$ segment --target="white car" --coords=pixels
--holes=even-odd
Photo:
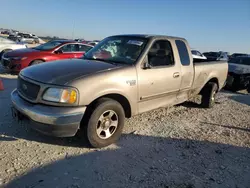
[[[20,43],[20,44],[6,38],[0,36],[0,58],[1,60],[2,55],[6,52],[8,51],[20,49],[26,48],[28,47],[24,44]]]
[[[197,50],[192,49],[191,51],[192,53],[193,58],[196,59],[207,59],[206,56],[205,56],[200,52]]]

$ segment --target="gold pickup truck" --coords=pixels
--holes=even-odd
[[[228,71],[228,63],[223,61],[194,62],[189,46],[186,40],[182,38],[164,36],[148,35],[118,35],[105,38],[101,42],[79,59],[71,59],[36,65],[22,70],[19,75],[17,88],[12,92],[11,97],[13,105],[13,115],[18,118],[27,117],[30,121],[31,127],[42,133],[58,137],[67,137],[74,136],[79,130],[88,140],[92,147],[105,147],[115,142],[121,135],[125,119],[138,114],[158,108],[179,104],[188,100],[192,97],[198,94],[202,96],[202,100],[201,105],[206,108],[212,107],[215,101],[216,94],[225,84]]]

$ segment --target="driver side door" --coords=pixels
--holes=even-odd
[[[138,76],[139,98],[139,102],[138,109],[140,113],[161,107],[167,106],[172,104],[176,104],[177,100],[177,95],[179,91],[181,83],[181,71],[180,62],[177,62],[174,58],[172,47],[172,43],[167,40],[156,40],[152,45],[144,62],[149,65],[148,68],[138,68]]]
[[[54,54],[55,60],[67,59],[76,58],[77,52],[78,44],[66,44],[64,45],[55,51]]]

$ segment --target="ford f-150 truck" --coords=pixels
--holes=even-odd
[[[193,61],[191,50],[186,40],[182,38],[163,36],[149,35],[119,35],[108,37],[103,40],[92,49],[84,55],[83,59],[74,59],[62,60],[45,64],[41,64],[23,69],[19,75],[17,88],[12,92],[11,97],[13,105],[13,113],[16,118],[28,117],[31,123],[31,127],[42,133],[58,137],[67,137],[74,136],[78,131],[87,138],[91,146],[96,147],[104,147],[113,143],[120,137],[124,124],[124,119],[144,112],[159,108],[182,103],[199,94],[202,96],[202,100],[201,105],[206,108],[212,107],[215,102],[216,93],[224,86],[227,77],[228,65],[226,61],[200,62],[196,64]]]

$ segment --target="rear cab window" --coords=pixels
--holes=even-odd
[[[176,40],[175,42],[177,47],[181,63],[184,66],[189,66],[190,64],[190,58],[186,44],[181,40]]]

